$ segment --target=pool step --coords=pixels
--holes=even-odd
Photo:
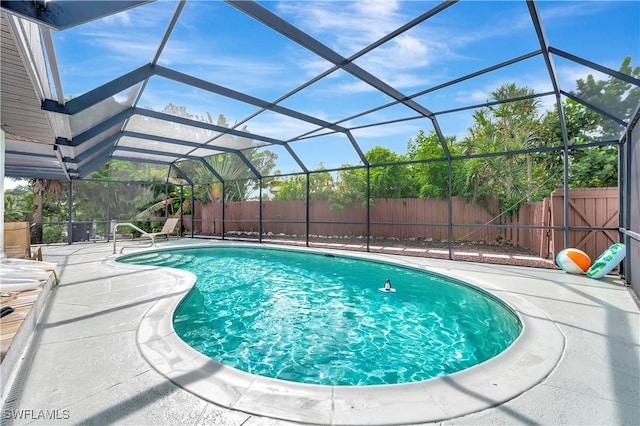
[[[149,253],[137,255],[134,256],[130,259],[135,259],[136,262],[139,263],[145,262],[150,260],[154,260],[158,258],[159,253],[155,252],[151,252],[153,253]]]
[[[171,258],[163,262],[161,266],[166,266],[171,267],[178,268],[183,265],[190,263],[195,257],[194,255],[190,255],[174,254]]]
[[[164,266],[177,268],[192,261],[195,256],[193,255],[185,255],[177,253],[150,253],[148,254],[142,255],[133,259],[133,263],[141,265],[158,266]]]
[[[131,263],[142,265],[159,265],[163,263],[167,259],[171,257],[171,255],[167,253],[148,253],[131,258]]]

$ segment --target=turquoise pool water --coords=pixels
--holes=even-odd
[[[181,249],[121,257],[121,262],[175,267],[193,272],[198,278],[196,285],[178,307],[174,315],[174,330],[185,342],[200,352],[221,363],[253,374],[303,383],[329,385],[371,385],[415,382],[460,371],[493,357],[506,349],[520,334],[521,325],[515,314],[499,300],[476,288],[443,276],[388,264],[343,257],[283,250],[256,248],[220,247]],[[396,293],[383,293],[378,290],[388,277]]]

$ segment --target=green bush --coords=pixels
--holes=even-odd
[[[63,243],[63,238],[62,233],[59,227],[44,227],[43,232],[43,244]]]

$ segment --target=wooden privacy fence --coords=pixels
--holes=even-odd
[[[449,208],[447,199],[376,199],[371,203],[370,228],[371,235],[376,237],[448,239]],[[333,236],[364,236],[367,232],[367,215],[365,206],[360,202],[337,207],[324,200],[311,201],[309,208],[310,234]],[[304,201],[262,201],[263,232],[267,233],[293,235],[306,235],[306,207]],[[250,232],[259,231],[260,203],[255,201],[225,202],[225,232],[238,231]],[[470,225],[487,223],[494,219],[499,209],[497,200],[491,200],[488,208],[473,205],[464,197],[455,197],[452,201],[453,223]],[[222,203],[213,203],[204,205],[196,203],[196,220],[202,220],[201,231],[205,234],[213,234],[220,231],[222,212]],[[498,229],[478,228],[471,226],[455,227],[453,229],[453,238],[465,240],[495,240],[500,233],[504,239],[504,232]]]
[[[549,229],[541,228],[530,228],[533,227],[547,227],[551,225],[550,198],[545,198],[543,201],[531,204],[521,206],[517,214],[502,221],[503,224],[515,227],[505,228],[505,238],[510,241],[514,246],[527,248],[542,258],[550,258],[551,236]]]
[[[563,226],[563,190],[555,190],[550,196],[537,203],[522,206],[516,214],[509,216],[500,213],[498,199],[491,199],[483,206],[473,204],[466,197],[454,197],[452,201],[453,241],[484,241],[490,243],[506,239],[511,245],[527,248],[544,258],[554,257],[564,246],[564,234],[562,230],[551,231],[548,227]],[[376,199],[371,203],[370,220],[370,235],[374,237],[406,239],[416,238],[448,241],[449,205],[448,199]],[[333,205],[323,200],[315,200],[309,204],[309,235],[354,237],[367,235],[367,218],[366,207],[360,202],[339,206]],[[609,227],[617,225],[618,197],[617,188],[601,188],[597,189],[574,189],[570,191],[569,212],[569,225],[577,227]],[[262,230],[264,234],[306,235],[306,206],[303,200],[288,201],[262,201]],[[259,232],[260,202],[256,201],[225,202],[224,232]],[[569,246],[581,249],[594,258],[617,238],[615,231],[571,231]],[[196,232],[208,235],[220,235],[222,227],[222,203],[212,203],[204,205],[196,202]],[[499,225],[491,228],[475,226],[484,224]]]

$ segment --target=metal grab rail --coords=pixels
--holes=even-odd
[[[136,246],[139,247],[153,247],[155,244],[155,236],[150,234],[131,223],[127,222],[120,223],[116,223],[112,228],[113,240],[113,254],[116,254],[116,231],[118,227],[122,225],[124,226],[128,226],[133,228],[139,232],[144,236],[149,237],[151,241],[150,245],[146,246]],[[121,254],[127,246],[122,246],[120,252]]]

